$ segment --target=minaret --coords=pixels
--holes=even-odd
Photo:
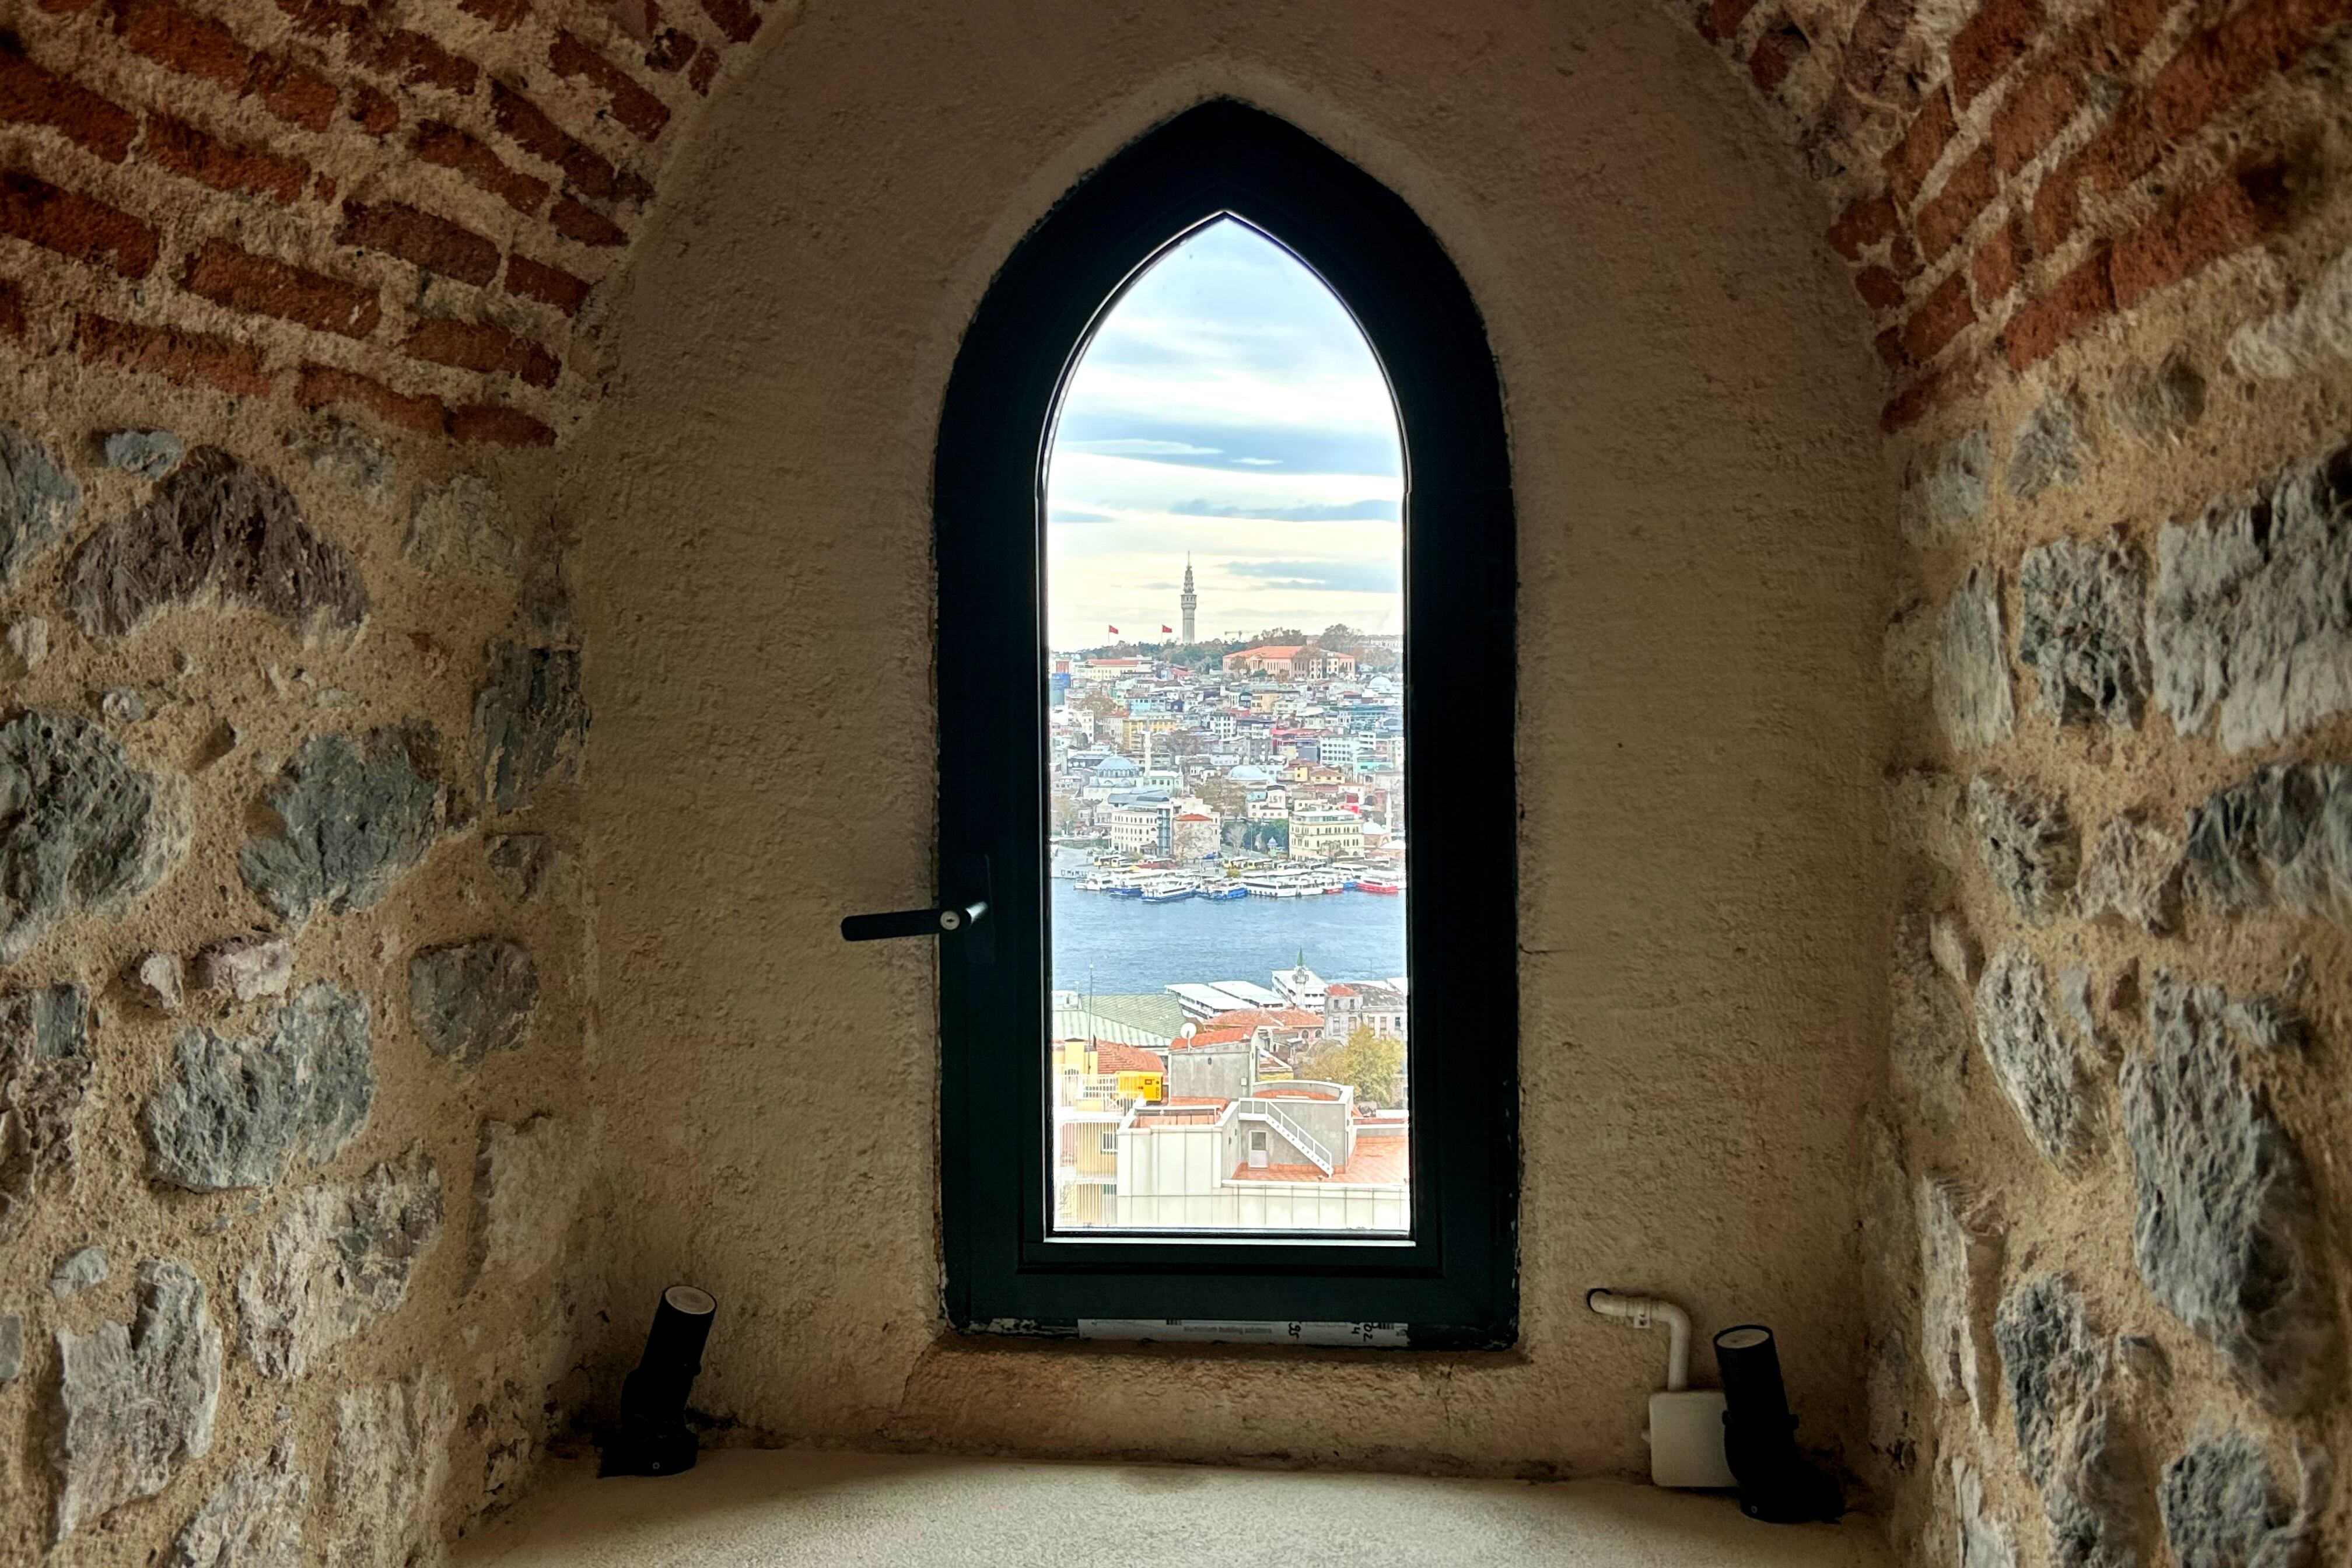
[[[1196,642],[1195,619],[1198,597],[1195,591],[1192,567],[1188,554],[1180,602],[1182,642],[1188,646]]]

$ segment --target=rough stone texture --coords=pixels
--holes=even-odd
[[[442,1374],[427,1369],[405,1384],[363,1388],[338,1395],[336,1436],[329,1476],[336,1522],[324,1552],[327,1568],[404,1568],[437,1561],[438,1539],[432,1523],[447,1469],[447,1456],[457,1416],[450,1386]]]
[[[201,1458],[210,1447],[221,1383],[222,1341],[208,1311],[205,1289],[188,1268],[173,1261],[148,1261],[139,1267],[140,1307],[136,1329],[109,1320],[86,1337],[66,1329],[58,1331],[63,1421],[55,1451],[63,1486],[56,1499],[55,1539],[128,1501],[157,1494],[172,1478],[184,1458]]]
[[[1963,1110],[1969,1036],[1960,999],[1936,964],[1929,940],[1916,930],[1916,921],[1906,920],[1896,933],[1890,975],[1892,1076],[1910,1102],[1934,1125],[1948,1125]]]
[[[358,1183],[310,1186],[288,1197],[270,1226],[259,1253],[242,1269],[237,1286],[245,1350],[266,1377],[298,1378],[323,1353],[403,1302],[416,1259],[438,1238],[443,1216],[439,1174],[421,1154],[412,1153],[396,1165],[380,1164]]]
[[[246,883],[276,912],[299,925],[320,907],[339,914],[373,906],[423,859],[445,826],[445,791],[416,767],[414,737],[390,727],[373,730],[358,743],[342,734],[314,735],[281,771],[267,797],[283,824],[279,832],[249,839],[239,854],[239,868]]]
[[[1982,864],[2030,925],[2043,926],[2062,911],[2079,871],[2080,853],[2077,834],[2063,803],[2030,785],[2009,786],[1987,773],[1972,777],[1969,792],[1969,820]]]
[[[2015,711],[2001,616],[1998,574],[1988,566],[1973,567],[1946,604],[1939,623],[1934,683],[1936,712],[1951,744],[1959,751],[1989,746],[2007,738],[2013,729]]]
[[[487,939],[420,952],[412,959],[409,970],[409,996],[412,1022],[430,1049],[465,1068],[477,1067],[489,1053],[520,1048],[538,1000],[537,968],[528,950],[505,939]]]
[[[2204,416],[2207,383],[2185,354],[2177,348],[2152,369],[2133,364],[2121,373],[2111,388],[2106,407],[2111,422],[2126,434],[2146,444],[2158,447],[2177,442],[2180,434]]]
[[[124,430],[109,433],[102,447],[107,466],[147,479],[160,479],[178,466],[186,452],[184,441],[173,432],[162,430]]]
[[[1921,1269],[1921,1341],[1931,1385],[1947,1401],[1966,1400],[1984,1420],[1994,1407],[1985,1378],[1994,1364],[1993,1318],[1997,1307],[2006,1231],[1990,1205],[1969,1200],[1948,1181],[1923,1175],[1916,1185],[1916,1213]]]
[[[2019,658],[2038,678],[2040,707],[2063,724],[2105,723],[2123,730],[2136,727],[2148,686],[2147,662],[2142,643],[2144,582],[2141,565],[2129,548],[2112,541],[2103,543],[2062,539],[2027,551],[2021,564]]]
[[[382,446],[352,425],[336,419],[315,430],[289,438],[289,448],[306,460],[316,473],[372,500],[383,500],[396,478],[394,462]]]
[[[26,673],[37,668],[47,659],[49,642],[48,625],[45,617],[26,616],[12,620],[7,626],[6,641],[12,655]]]
[[[2302,913],[2318,913],[2344,923],[2352,914],[2352,769],[2332,764],[2266,765],[2189,810],[2185,858],[2187,887],[2197,899],[2225,910],[2249,911],[2280,904]]]
[[[2046,1271],[2022,1277],[2002,1296],[1994,1326],[2019,1455],[2028,1477],[2042,1493],[2053,1561],[2065,1568],[2123,1568],[2134,1560],[2127,1543],[2113,1447],[2113,1419],[2103,1392],[2109,1361],[2105,1344],[2092,1329],[2082,1300],[2063,1274]]]
[[[48,1286],[51,1295],[60,1300],[101,1283],[110,1276],[110,1260],[104,1247],[93,1245],[81,1247],[61,1258],[51,1274]]]
[[[151,714],[151,706],[144,693],[135,687],[123,686],[110,689],[102,695],[100,709],[102,718],[118,726],[127,726],[143,722]]]
[[[291,494],[277,479],[215,447],[194,450],[145,505],[102,529],[80,548],[71,566],[68,602],[85,631],[99,637],[123,637],[163,609],[210,605],[254,609],[274,616],[305,636],[353,630],[364,620],[370,603],[357,563],[341,547],[314,532]]]
[[[2018,1568],[2019,1560],[2012,1532],[2006,1522],[1988,1514],[1981,1479],[1965,1461],[1956,1457],[1950,1462],[1958,1551],[1958,1568]]]
[[[0,1241],[16,1235],[45,1193],[72,1181],[77,1118],[89,1084],[92,1064],[88,1037],[88,1010],[85,994],[79,986],[64,984],[0,996]]]
[[[478,1212],[478,1233],[481,1273],[503,1272],[528,1278],[557,1261],[562,1254],[570,1226],[577,1213],[584,1183],[583,1142],[577,1131],[542,1114],[517,1127],[493,1121],[484,1125],[476,1179]]]
[[[249,1458],[241,1460],[207,1498],[176,1539],[166,1568],[307,1568],[301,1536],[310,1498],[310,1478],[296,1465],[290,1437],[265,1462]]]
[[[2230,341],[2227,356],[2231,367],[2245,374],[2270,380],[2288,380],[2326,368],[2331,361],[2352,359],[2352,249],[2347,249],[2312,280],[2294,306],[2241,328]]]
[[[2187,985],[2160,972],[2148,990],[2148,1047],[2126,1061],[2121,1079],[2123,1126],[2131,1153],[2137,1205],[2133,1240],[2138,1271],[2156,1299],[2215,1345],[2236,1375],[2272,1410],[2291,1413],[2306,1404],[2322,1382],[2321,1364],[2333,1339],[2332,1319],[2308,1256],[2311,1196],[2302,1160],[2257,1086],[2249,1081],[2228,1035],[2227,998],[2219,987]]]
[[[2037,1149],[2053,1163],[2072,1162],[2089,1142],[2092,1131],[2087,1086],[2075,1049],[2062,1038],[2052,1016],[2047,980],[2041,963],[2022,944],[2011,942],[2000,949],[1987,967],[1977,992],[1977,1033],[1982,1053]]]
[[[11,584],[25,565],[61,537],[78,511],[82,499],[79,486],[37,444],[12,426],[0,422],[0,586]]]
[[[490,836],[486,841],[488,864],[511,899],[518,902],[534,902],[542,893],[554,854],[545,836],[531,834]]]
[[[183,791],[135,764],[118,742],[97,726],[70,714],[34,710],[0,723],[0,963],[21,960],[55,922],[79,912],[118,918],[134,900],[151,890],[186,851],[189,829]]]
[[[167,1016],[176,1014],[185,1002],[183,965],[175,954],[159,952],[143,954],[131,975],[131,984],[142,1001],[150,1007]]]
[[[2085,919],[2112,918],[2131,924],[2152,935],[2166,935],[2178,928],[2184,854],[2180,840],[2160,827],[2127,814],[2109,819],[2096,834],[2080,876],[2076,896],[2079,911]]]
[[[2276,1486],[2270,1458],[2255,1437],[2238,1428],[2220,1432],[2206,1426],[2194,1435],[2184,1451],[2164,1467],[2158,1491],[2158,1506],[2165,1541],[2179,1568],[2299,1568],[2316,1562],[2318,1467],[2306,1464],[2300,1506],[2285,1499]]]
[[[226,1038],[203,1027],[183,1029],[175,1040],[177,1071],[149,1102],[144,1118],[153,1180],[197,1192],[273,1185],[284,1178],[293,1160],[320,1164],[341,1152],[365,1124],[375,1091],[368,1002],[320,981],[273,1013],[254,1040]]]
[[[505,519],[503,503],[496,491],[478,476],[462,472],[442,487],[419,497],[404,542],[404,555],[421,570],[491,575],[512,574],[518,567],[518,543]]]
[[[539,785],[552,774],[571,775],[586,734],[590,717],[580,688],[580,655],[576,649],[531,647],[503,642],[491,650],[487,681],[475,704],[475,730],[481,749],[484,796],[499,812],[518,811],[529,806]]]
[[[2352,447],[2322,462],[2292,471],[2244,505],[2213,509],[2197,524],[2165,526],[2158,534],[2157,580],[2147,619],[2156,700],[2183,736],[2213,733],[2232,752],[2272,743],[2352,704]]]
[[[16,1314],[0,1315],[0,1384],[11,1384],[23,1374],[25,1340],[23,1317]]]
[[[2069,392],[2052,395],[2021,426],[2013,438],[2004,485],[2012,499],[2032,502],[2053,485],[2073,485],[2081,478],[2083,410],[2078,399]]]
[[[1963,917],[1954,910],[1942,910],[1932,917],[1929,925],[1929,947],[1937,969],[1964,994],[1971,993],[1981,972],[1983,958],[1980,947]]]
[[[289,937],[268,939],[241,939],[217,944],[200,956],[205,988],[246,1003],[263,996],[282,996],[290,986],[296,952],[295,942]]]
[[[2059,971],[2053,989],[2060,1012],[2071,1026],[2080,1046],[2094,1058],[2108,1056],[2108,1041],[2100,1028],[2092,1002],[2092,973],[2086,965],[2068,965]]]
[[[1953,536],[1982,515],[1990,499],[1990,450],[1988,434],[1979,428],[1943,445],[1916,468],[1906,490],[1904,523],[1906,534],[1922,542]]]

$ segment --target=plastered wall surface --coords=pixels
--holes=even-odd
[[[1803,184],[1696,37],[1654,12],[1612,5],[1315,7],[814,5],[724,100],[672,178],[616,317],[622,376],[563,493],[579,530],[598,785],[586,802],[595,899],[600,1097],[634,1194],[614,1223],[613,1298],[623,1305],[689,1278],[725,1303],[698,1403],[759,1440],[1538,1473],[1641,1472],[1640,1413],[1664,1347],[1589,1316],[1581,1294],[1596,1283],[1675,1294],[1709,1327],[1758,1318],[1779,1329],[1805,1437],[1833,1449],[1859,1439],[1855,1124],[1884,1061],[1883,930],[1878,652],[1896,485],[1872,429],[1883,389]],[[1522,1344],[1511,1354],[1452,1358],[1169,1352],[956,1341],[942,1333],[934,1207],[935,977],[922,946],[845,947],[838,917],[927,895],[934,783],[928,488],[935,417],[962,325],[1011,244],[1071,181],[1158,119],[1218,91],[1290,117],[1402,191],[1449,246],[1486,312],[1509,402],[1522,542],[1520,780],[1526,1166]],[[639,1327],[618,1312],[597,1364],[617,1372]]]

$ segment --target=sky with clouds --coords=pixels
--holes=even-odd
[[[1369,346],[1338,300],[1289,253],[1238,221],[1221,218],[1163,254],[1124,293],[1097,330],[1067,384],[1048,461],[1047,555],[1049,637],[1057,650],[1108,643],[1110,625],[1138,640],[1160,640],[1160,625],[1181,627],[1177,594],[1189,552],[1200,597],[1198,633],[1204,638],[1288,626],[1313,632],[1339,620],[1364,631],[1401,631],[1402,458],[1392,403]]]

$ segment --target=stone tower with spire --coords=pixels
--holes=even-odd
[[[1196,614],[1198,596],[1195,591],[1192,565],[1188,555],[1180,598],[1181,634],[1181,641],[1188,646],[1196,642]]]

